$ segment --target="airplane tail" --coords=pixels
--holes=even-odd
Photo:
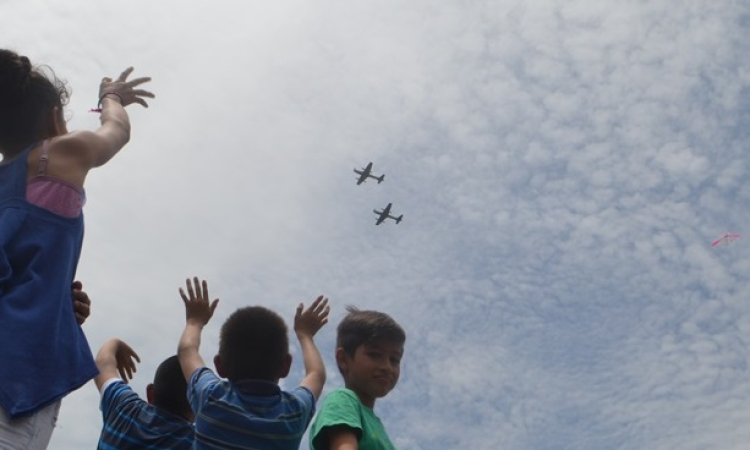
[[[401,215],[395,219],[396,223],[396,224],[400,223],[401,219],[402,221],[403,215]]]
[[[378,183],[379,184],[383,182],[384,180],[384,176],[385,176],[384,174],[379,177],[377,177]]]

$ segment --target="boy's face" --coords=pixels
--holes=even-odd
[[[353,357],[349,357],[343,349],[339,349],[341,353],[340,365],[344,375],[346,387],[356,393],[364,405],[372,408],[376,398],[384,397],[395,387],[400,375],[400,363],[403,353],[403,345],[392,341],[384,340],[377,340],[367,344],[357,347]]]

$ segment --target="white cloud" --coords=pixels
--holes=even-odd
[[[141,393],[159,361],[173,351],[183,323],[176,288],[191,274],[207,278],[222,303],[204,341],[204,357],[214,354],[219,323],[237,306],[260,302],[291,318],[296,303],[326,292],[335,306],[331,323],[318,339],[329,368],[329,388],[342,383],[331,358],[336,325],[346,304],[387,311],[404,325],[408,334],[402,381],[376,408],[400,449],[485,448],[541,449],[744,448],[749,394],[744,343],[750,325],[745,238],[747,223],[748,54],[746,9],[740,3],[709,3],[552,1],[521,3],[497,2],[280,2],[269,4],[178,5],[173,2],[131,2],[126,9],[109,3],[27,1],[2,3],[0,14],[6,45],[50,65],[75,88],[69,111],[72,128],[94,128],[97,118],[85,112],[95,101],[99,79],[132,64],[138,75],[151,75],[157,97],[148,110],[132,109],[133,140],[113,162],[89,175],[86,242],[79,273],[96,303],[86,331],[94,348],[112,334],[131,341],[145,359],[134,385]],[[100,418],[92,385],[67,397],[52,448],[71,449],[95,445]],[[352,170],[371,161],[386,181],[355,186]],[[405,220],[375,227],[373,210],[390,202]],[[731,246],[711,248],[709,243],[726,231],[744,235]],[[301,378],[300,365],[285,385]]]

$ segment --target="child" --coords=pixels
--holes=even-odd
[[[335,357],[339,370],[344,378],[345,388],[332,391],[326,397],[311,427],[310,436],[310,448],[316,450],[395,450],[380,420],[373,412],[375,400],[385,396],[396,386],[400,373],[400,363],[404,350],[405,332],[389,315],[374,311],[361,311],[352,307],[347,307],[348,313],[338,326]]]
[[[199,353],[201,330],[210,319],[218,303],[218,298],[209,305],[208,285],[194,277],[192,285],[187,279],[187,294],[180,288],[180,294],[186,307],[186,326],[180,341],[178,353],[184,376],[188,381],[188,397],[196,418],[196,434],[195,449],[248,449],[265,448],[296,450],[314,413],[315,403],[325,382],[325,366],[312,338],[326,322],[329,312],[326,298],[319,296],[306,311],[301,303],[297,308],[294,323],[294,329],[301,346],[306,374],[299,387],[290,392],[281,391],[277,382],[288,375],[292,358],[288,350],[287,328],[282,318],[272,311],[260,306],[240,308],[231,315],[222,326],[218,354],[213,361],[219,376],[228,379],[224,382],[206,367]]]
[[[118,339],[111,339],[102,346],[97,355],[96,362],[99,372],[94,380],[101,394],[101,409],[103,417],[103,428],[98,446],[98,450],[139,450],[148,448],[154,450],[191,449],[194,437],[192,422],[194,418],[186,397],[187,387],[177,356],[172,356],[161,363],[157,369],[153,383],[147,386],[147,401],[143,400],[126,384],[136,370],[134,359],[140,363],[138,355],[125,343]]]
[[[0,342],[14,345],[0,345],[0,448],[27,448],[30,443],[41,448],[48,444],[61,398],[94,377],[97,372],[93,357],[75,315],[70,292],[80,253],[83,236],[83,219],[81,211],[84,200],[83,184],[88,171],[107,162],[129,141],[130,123],[124,107],[135,102],[147,106],[142,97],[154,97],[151,93],[133,88],[150,80],[146,78],[126,81],[133,68],[126,69],[115,81],[105,77],[100,85],[101,126],[95,131],[67,132],[63,111],[69,95],[65,85],[53,76],[47,77],[25,57],[11,51],[0,49],[0,235]]]

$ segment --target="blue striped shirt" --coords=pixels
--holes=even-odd
[[[155,406],[149,404],[143,400],[126,384],[122,380],[106,383],[102,392],[101,407],[104,422],[98,448],[100,450],[111,450],[144,449],[154,450],[191,449],[194,437],[194,432],[192,424],[184,419]]]
[[[249,380],[235,384],[219,378],[208,368],[202,368],[195,371],[188,386],[188,398],[196,417],[196,435],[194,449],[199,450],[217,449],[236,450],[266,449],[279,450],[297,450],[304,433],[315,411],[315,400],[311,391],[303,386],[289,392],[282,391],[277,384],[258,380]]]

